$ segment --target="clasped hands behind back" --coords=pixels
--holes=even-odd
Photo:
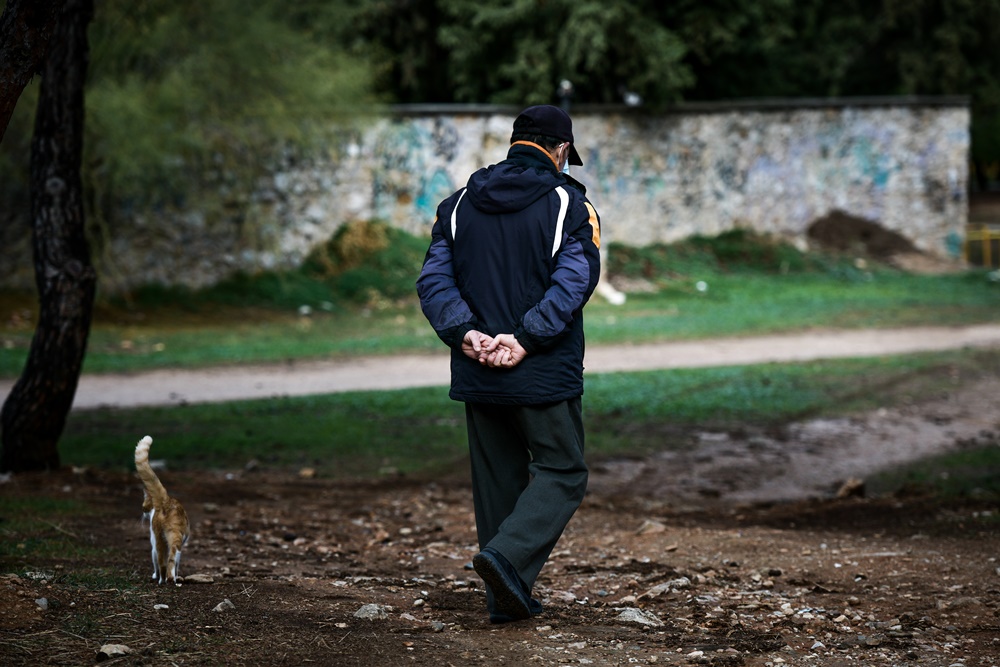
[[[462,350],[465,355],[483,365],[495,368],[512,368],[522,361],[527,354],[526,350],[522,347],[513,334],[499,334],[494,337],[476,330],[470,330],[465,335],[462,345]]]

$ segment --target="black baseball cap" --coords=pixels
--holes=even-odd
[[[583,166],[582,161],[575,147],[572,129],[572,122],[568,114],[560,108],[552,105],[540,105],[527,108],[518,115],[513,124],[513,134],[531,134],[542,135],[569,142],[570,146],[568,163],[572,165]]]

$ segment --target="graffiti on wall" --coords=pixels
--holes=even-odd
[[[767,233],[801,236],[812,222],[836,210],[868,219],[911,238],[918,248],[942,254],[954,253],[953,239],[965,223],[969,114],[965,107],[875,106],[690,113],[653,117],[575,113],[575,134],[585,165],[573,172],[589,189],[588,194],[606,219],[608,239],[638,244],[675,241],[693,234],[713,235],[740,226]],[[511,117],[442,116],[397,119],[380,127],[372,140],[371,188],[374,214],[412,232],[426,232],[438,202],[462,185],[474,169],[504,158],[506,146],[501,137]]]
[[[386,125],[375,135],[372,154],[374,158],[371,170],[372,217],[387,221],[412,233],[426,233],[430,228],[438,203],[457,189],[449,167],[457,161],[460,143],[459,128],[449,118],[438,117],[426,119],[397,120]]]
[[[674,241],[692,234],[715,234],[737,226],[792,236],[804,233],[810,223],[836,209],[877,222],[912,238],[917,247],[940,253],[952,253],[947,238],[964,225],[967,208],[966,195],[968,136],[968,113],[963,109],[847,109],[705,114],[665,120],[661,124],[617,122],[607,118],[581,118],[579,135],[610,138],[584,150],[590,195],[611,218],[608,233],[637,244]],[[617,147],[628,146],[627,158]]]

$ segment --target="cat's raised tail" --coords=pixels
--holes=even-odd
[[[142,481],[154,508],[161,509],[167,505],[169,498],[166,490],[149,464],[149,451],[153,439],[147,435],[142,438],[138,443],[135,450],[135,462],[137,473]]]

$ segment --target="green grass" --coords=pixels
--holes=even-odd
[[[397,353],[445,351],[416,305],[413,287],[426,241],[374,224],[344,231],[315,253],[299,271],[236,277],[214,288],[198,291],[149,287],[121,298],[102,300],[95,314],[83,372],[100,373]],[[804,253],[739,232],[730,232],[713,239],[695,238],[680,244],[639,249],[611,246],[609,268],[613,279],[642,280],[657,291],[631,294],[624,306],[612,306],[596,296],[585,310],[589,344],[635,343],[795,331],[817,328],[880,328],[917,325],[958,325],[1000,321],[1000,283],[990,281],[982,270],[935,276],[910,274],[874,263],[864,270],[837,257]],[[0,315],[7,326],[0,331],[0,377],[15,378],[23,368],[33,329],[33,297],[0,294]],[[699,280],[708,284],[704,293],[694,288]]]
[[[908,493],[929,494],[945,498],[965,497],[1000,498],[1000,444],[994,443],[974,446],[964,450],[924,459],[874,476],[869,485],[872,492],[876,494],[901,490]],[[999,513],[993,521],[1000,519]]]
[[[219,324],[216,318],[224,318],[226,311],[212,316],[212,322],[180,321],[152,327],[138,326],[97,326],[93,331],[84,368],[85,372],[121,372],[160,368],[187,368],[219,365],[276,362],[298,359],[333,358],[342,356],[385,355],[402,351],[440,351],[442,345],[414,306],[374,312],[357,309],[338,315],[322,314],[305,317],[282,312],[232,311],[230,323]],[[0,373],[9,367],[0,362]],[[14,364],[18,373],[23,360]]]
[[[72,569],[58,573],[54,582],[65,588],[92,591],[96,590],[105,591],[115,590],[120,592],[139,590],[143,588],[146,571],[140,577],[138,568],[104,567],[95,567],[82,569]],[[108,549],[109,553],[114,549]]]
[[[619,342],[646,342],[796,331],[818,328],[884,328],[927,325],[958,325],[1000,321],[1000,286],[975,273],[938,276],[922,276],[886,271],[862,280],[849,280],[827,274],[781,275],[704,275],[708,288],[703,294],[693,289],[694,281],[687,282],[654,294],[632,294],[624,307],[614,307],[598,299],[586,309],[588,342],[599,344]]]
[[[962,325],[1000,321],[1000,286],[975,273],[926,277],[887,271],[864,281],[847,281],[826,274],[790,276],[733,275],[706,276],[709,287],[705,294],[668,287],[656,294],[632,294],[624,306],[612,306],[596,296],[585,310],[588,344],[637,343],[796,331],[819,328],[881,328],[928,325]],[[291,311],[259,307],[240,309],[223,305],[187,310],[165,307],[142,319],[98,319],[93,326],[84,367],[84,372],[123,372],[163,368],[182,368],[366,355],[443,352],[444,348],[412,300],[379,309],[350,306],[333,313],[316,309],[307,318]],[[32,331],[27,325],[0,333],[0,377],[15,377],[22,371]]]
[[[391,309],[377,310],[354,307],[337,314],[318,312],[304,318],[295,312],[261,307],[238,308],[227,306],[200,307],[196,310],[182,310],[171,306],[158,308],[149,317],[98,319],[92,328],[83,370],[89,373],[125,372],[166,368],[184,368],[363,355],[386,355],[402,351],[441,351],[443,347],[414,304],[405,304]],[[23,369],[33,329],[23,326],[0,333],[0,377],[15,378]]]
[[[418,309],[411,290],[426,242],[374,224],[348,228],[316,252],[300,271],[237,277],[211,289],[197,292],[150,287],[118,300],[102,300],[96,313],[85,368],[88,373],[410,352],[445,352]],[[609,267],[614,277],[653,287],[653,292],[631,294],[625,306],[613,306],[596,297],[586,310],[588,344],[634,343],[831,328],[856,328],[1000,322],[1000,285],[979,271],[934,276],[914,275],[873,263],[867,265],[832,256],[809,254],[741,232],[731,232],[712,239],[696,238],[680,244],[636,249],[612,246]],[[241,469],[250,459],[275,468],[315,467],[326,476],[367,476],[390,470],[411,474],[432,474],[466,464],[463,408],[436,388],[129,410],[100,410],[72,413],[59,449],[66,464],[131,468],[130,446],[144,433],[154,436],[154,457],[167,459],[177,468]],[[944,354],[810,363],[589,375],[585,400],[590,457],[640,454],[689,444],[684,429],[759,427],[812,416],[840,414],[940,388],[947,378],[1000,368],[994,352],[962,351]],[[0,332],[0,376],[14,377],[22,367],[33,327],[30,301],[0,294],[6,328]]]
[[[67,559],[95,552],[95,548],[86,544],[80,537],[62,527],[63,519],[94,513],[86,504],[72,499],[47,497],[13,498],[0,496],[0,559],[10,558],[27,563],[32,559]]]
[[[163,408],[107,409],[72,413],[60,448],[66,463],[128,469],[132,443],[147,432],[154,437],[153,458],[164,458],[175,468],[241,469],[250,459],[271,468],[315,467],[323,477],[375,476],[388,470],[417,475],[433,475],[448,471],[464,471],[466,451],[463,406],[447,398],[444,388],[426,388],[384,392],[363,392]],[[1000,373],[1000,355],[992,351],[968,351],[808,363],[588,375],[584,404],[589,458],[637,455],[690,444],[690,429],[741,429],[751,426],[766,427],[797,419],[844,414],[927,396],[958,380],[987,372]]]
[[[128,452],[141,435],[150,434],[154,439],[152,458],[168,459],[170,466],[226,469],[241,468],[251,459],[274,468],[314,467],[331,476],[369,476],[391,468],[404,472],[431,471],[448,466],[465,455],[464,410],[461,405],[449,400],[441,388],[378,392],[366,392],[182,406],[170,408],[106,409],[71,413],[60,448],[65,463],[106,467],[130,467]]]
[[[4,520],[0,524],[0,530],[9,530],[22,531],[31,530],[52,529],[53,525],[40,523],[37,517],[44,515],[54,517],[71,516],[79,513],[85,507],[80,503],[72,499],[54,498],[39,498],[25,499],[0,496],[0,516]]]

